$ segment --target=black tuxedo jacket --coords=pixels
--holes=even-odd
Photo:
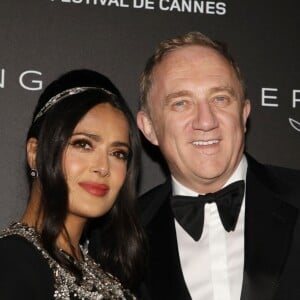
[[[300,221],[298,217],[298,212],[300,205],[300,172],[293,170],[260,164],[252,158],[247,155],[248,165],[246,184],[245,223],[245,254],[243,282],[241,300],[300,300]],[[171,191],[171,183],[168,179],[167,182],[149,191],[140,198],[141,217],[148,237],[149,253],[147,272],[142,289],[142,298],[157,300],[163,299],[182,300],[191,300],[190,296],[186,286],[180,264],[176,237],[174,220],[169,203]]]

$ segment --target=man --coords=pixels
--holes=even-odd
[[[238,67],[224,46],[197,32],[191,32],[179,37],[161,42],[153,56],[148,60],[141,81],[141,108],[137,116],[138,126],[148,140],[159,147],[167,162],[171,174],[166,183],[156,187],[141,197],[141,212],[149,242],[149,263],[145,281],[145,294],[152,299],[238,300],[300,299],[300,235],[300,224],[298,218],[300,172],[277,167],[263,166],[244,152],[246,125],[250,110],[250,102],[246,97],[246,90]],[[226,203],[233,203],[234,214],[226,209],[221,213]],[[182,198],[181,195],[196,197]],[[230,189],[233,197],[226,192]]]

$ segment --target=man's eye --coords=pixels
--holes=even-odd
[[[172,104],[172,106],[173,110],[178,111],[186,110],[189,106],[189,101],[185,100],[176,100],[178,101],[174,101]]]
[[[228,97],[224,96],[217,96],[212,99],[213,100],[212,102],[216,105],[221,106],[225,106],[230,102]]]
[[[186,103],[186,101],[184,100],[180,100],[182,101],[178,101],[174,103],[174,105],[180,107],[180,106],[184,106]]]
[[[169,106],[170,110],[172,110],[176,112],[184,112],[190,109],[193,103],[191,99],[187,98],[183,98],[179,97],[177,98],[175,98],[170,101]]]
[[[215,98],[215,101],[220,102],[224,102],[226,100],[225,97],[221,96],[219,96]]]

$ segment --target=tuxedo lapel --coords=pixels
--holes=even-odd
[[[146,227],[150,249],[149,257],[150,266],[149,264],[147,283],[148,287],[150,287],[152,299],[158,300],[169,299],[192,300],[186,286],[180,264],[174,220],[171,210],[169,201],[170,193],[168,193],[164,195],[164,200],[156,213]]]
[[[287,257],[295,223],[297,218],[298,210],[291,205],[281,200],[284,198],[282,187],[275,181],[262,165],[260,165],[252,159],[248,157],[248,166],[246,192],[245,238],[245,258],[243,283],[241,300],[269,300],[273,299],[282,269],[285,263]]]

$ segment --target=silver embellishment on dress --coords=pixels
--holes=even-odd
[[[103,88],[97,87],[73,87],[75,88],[68,89],[59,93],[51,98],[46,103],[41,109],[34,119],[33,122],[34,124],[36,121],[36,120],[46,113],[52,106],[60,101],[66,97],[83,92],[89,90],[100,90],[106,93],[111,95],[112,93],[109,91]]]
[[[79,284],[74,275],[69,271],[60,266],[48,253],[42,246],[39,234],[32,227],[19,223],[15,223],[3,230],[0,236],[2,238],[12,235],[19,235],[25,238],[35,246],[46,260],[54,276],[54,300],[69,300],[73,299],[92,300],[127,300],[125,299],[136,300],[135,296],[128,290],[123,288],[121,284],[116,277],[102,270],[101,266],[94,261],[87,253],[83,252],[83,261],[76,261],[76,264],[82,272],[82,280]]]

